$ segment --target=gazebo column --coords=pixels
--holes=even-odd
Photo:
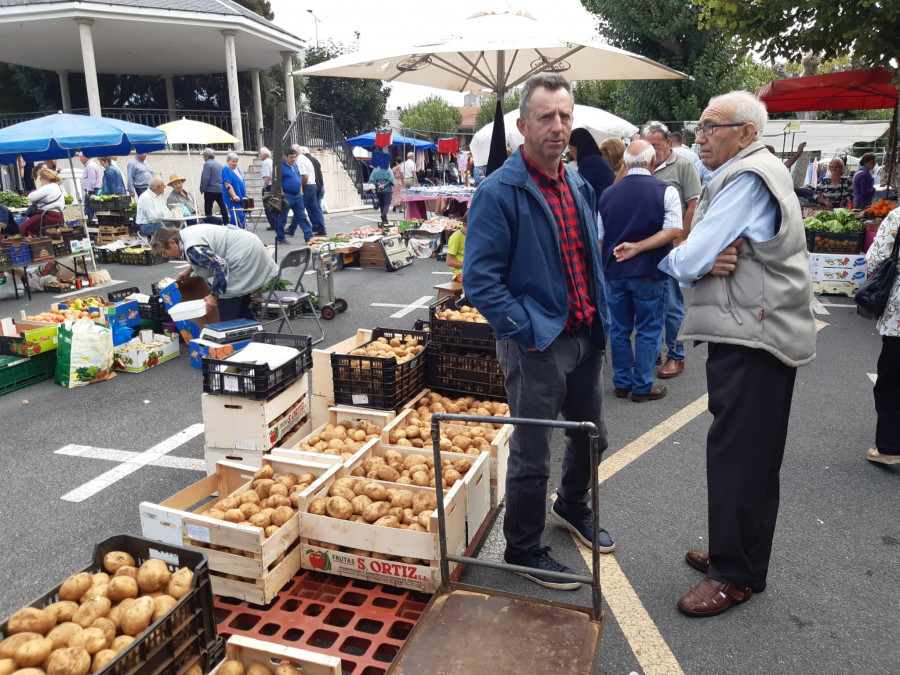
[[[59,78],[62,104],[63,112],[67,113],[71,113],[71,100],[68,76],[69,71],[61,70],[57,72]]]
[[[264,125],[263,114],[260,85],[259,69],[252,69],[251,74],[252,88],[254,108],[255,132],[257,143],[257,149],[262,148],[264,144],[262,129]]]
[[[294,85],[294,79],[292,73],[294,52],[283,51],[281,54],[283,58],[284,78],[284,85],[287,115],[289,120],[293,121],[297,113],[296,109]]]
[[[169,119],[171,121],[177,121],[177,112],[174,88],[174,75],[167,75],[164,77]]]
[[[97,76],[91,27],[94,23],[93,19],[79,18],[74,20],[78,23],[85,75],[86,87],[90,116],[102,117],[99,93],[99,88]]]
[[[237,152],[243,151],[243,136],[240,105],[237,70],[235,42],[236,30],[223,30],[221,32],[225,39],[226,70],[232,126],[232,133],[238,140],[234,147]]]

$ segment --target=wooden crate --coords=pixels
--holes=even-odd
[[[487,451],[478,456],[467,455],[473,462],[471,469],[463,476],[461,482],[465,493],[467,537],[466,544],[471,544],[488,515],[491,509],[490,476],[490,456]],[[428,457],[434,456],[431,448],[421,449],[399,446],[386,445],[380,442],[376,442],[361,449],[345,465],[351,472],[369,458],[377,456],[382,458],[387,450],[395,450],[405,457],[412,454],[418,454]],[[441,452],[441,458],[453,460],[461,456],[455,453]],[[406,489],[408,485],[390,483],[389,485],[398,489]]]
[[[257,664],[267,667],[271,672],[277,664],[288,663],[297,667],[305,675],[341,675],[341,659],[335,656],[327,655],[237,635],[233,635],[226,643],[226,659],[240,662],[246,671],[251,665]],[[209,675],[216,675],[220,670],[221,664],[211,671]]]
[[[318,427],[328,422],[329,416],[329,409],[335,405],[334,398],[333,373],[331,362],[331,353],[347,353],[351,350],[371,340],[372,330],[359,329],[355,335],[336,344],[326,349],[312,349],[312,356],[313,363],[312,372],[312,394],[311,419],[314,427]]]
[[[262,529],[248,524],[227,522],[200,515],[195,512],[210,508],[226,496],[237,497],[251,488],[253,470],[243,465],[221,462],[216,466],[216,473],[183,490],[159,505],[146,502],[139,505],[143,533],[145,537],[202,552],[208,556],[213,593],[266,605],[300,568],[299,517],[298,512],[272,536],[265,539]],[[310,490],[322,483],[337,467],[326,464],[279,458],[264,457],[261,463],[271,465],[275,472],[311,473],[317,478]],[[214,550],[211,546],[223,547],[229,550]],[[235,554],[232,550],[240,550],[245,554]],[[285,557],[276,564],[282,553]],[[227,578],[227,574],[241,579]]]
[[[300,518],[302,558],[301,567],[307,569],[416,590],[428,593],[434,592],[441,586],[440,555],[437,513],[432,514],[427,533],[339,520],[326,516],[307,513],[308,506],[316,498],[327,498],[332,483],[339,477],[350,475],[347,467],[339,467],[302,493]],[[460,556],[466,547],[465,496],[464,484],[460,481],[445,493],[445,506],[447,537],[447,551]],[[420,565],[396,560],[384,560],[334,548],[361,550],[419,560]],[[433,489],[404,485],[403,489],[418,492]],[[398,487],[391,483],[383,483],[387,486]],[[451,563],[451,572],[456,565]]]
[[[346,406],[329,407],[327,421],[301,435],[295,434],[273,449],[273,453],[283,454],[283,451],[293,451],[313,461],[322,456],[340,459],[339,455],[327,455],[299,450],[300,444],[307,441],[311,436],[319,435],[328,424],[336,425],[343,421],[355,423],[361,420],[366,420],[384,429],[397,414],[392,411],[386,411]]]
[[[223,396],[204,393],[200,399],[205,429],[207,446],[221,450],[233,450],[260,453],[270,450],[290,433],[300,431],[308,434],[311,428],[310,415],[310,374],[307,372],[286,389],[270,399],[258,401],[236,396]]]

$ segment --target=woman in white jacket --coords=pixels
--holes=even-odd
[[[887,464],[900,464],[900,273],[898,275],[885,310],[875,325],[882,336],[882,347],[877,366],[877,381],[874,388],[874,395],[877,418],[876,435],[876,447],[868,450],[867,457],[870,461]],[[890,257],[900,226],[900,209],[894,209],[883,221],[866,257],[869,274],[873,273],[883,261]]]
[[[56,173],[45,168],[40,170],[38,175],[40,187],[28,194],[28,199],[37,206],[37,213],[24,221],[20,226],[19,230],[23,237],[39,236],[42,226],[57,226],[63,223],[63,209],[65,205],[65,193],[62,187],[60,179]]]

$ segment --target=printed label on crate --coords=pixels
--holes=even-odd
[[[237,377],[229,375],[224,375],[222,379],[223,387],[224,391],[229,392],[240,392],[239,380]]]
[[[250,451],[256,451],[256,445],[255,441],[251,440],[235,440],[234,445],[235,449],[239,450]]]
[[[303,559],[305,568],[355,578],[362,578],[377,583],[382,583],[394,586],[418,589],[425,587],[432,587],[439,583],[440,569],[371,558],[309,546],[307,544]]]
[[[197,525],[192,525],[188,524],[188,537],[193,540],[206,543],[210,543],[210,528]]]
[[[273,445],[283,437],[308,413],[308,399],[306,395],[291,409],[285,413],[284,418],[279,421],[270,429],[269,438],[270,445]]]
[[[351,398],[354,405],[358,405],[363,406],[369,404],[369,399],[368,395],[364,394],[352,394]]]

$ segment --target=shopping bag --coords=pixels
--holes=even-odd
[[[898,273],[898,255],[900,236],[897,236],[893,244],[891,254],[860,287],[854,297],[857,307],[857,314],[869,319],[879,319],[884,312],[891,295]]]
[[[87,318],[76,321],[66,321],[58,326],[58,345],[55,381],[64,387],[73,388],[102,381],[115,376],[113,369],[113,338],[111,329],[107,326],[96,323]]]

